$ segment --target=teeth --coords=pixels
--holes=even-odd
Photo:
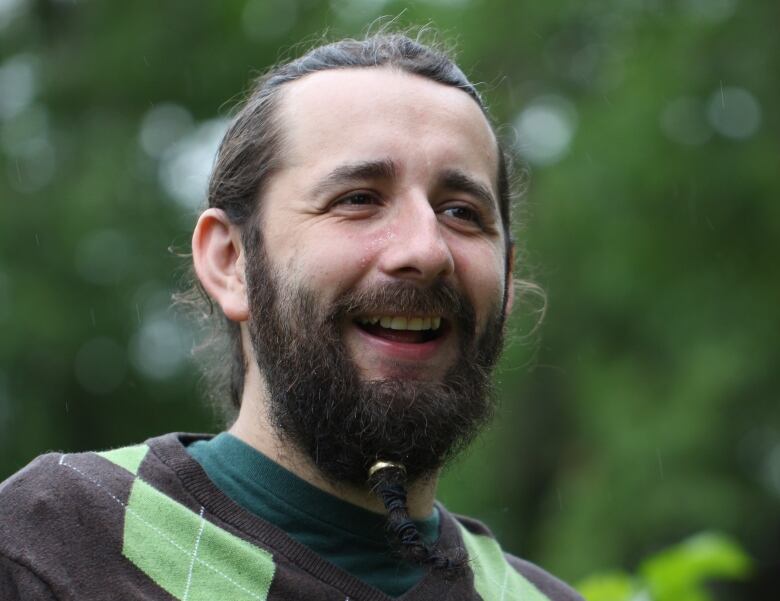
[[[389,327],[395,330],[407,330],[407,318],[403,317],[393,317]]]
[[[441,325],[441,317],[418,317],[386,316],[366,316],[357,318],[357,322],[364,325],[374,325],[378,324],[387,329],[416,331],[431,330],[438,330]]]

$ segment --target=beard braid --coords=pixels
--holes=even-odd
[[[250,316],[249,329],[258,365],[267,382],[270,420],[283,440],[307,454],[327,480],[366,487],[368,469],[379,459],[404,465],[406,482],[430,476],[467,445],[490,418],[494,408],[489,375],[502,347],[503,314],[499,306],[489,314],[484,333],[476,337],[476,315],[470,302],[452,286],[440,281],[425,290],[404,282],[341,295],[330,307],[323,309],[314,292],[278,275],[272,271],[258,231],[245,240]],[[341,338],[340,326],[356,313],[375,314],[376,309],[393,312],[451,315],[460,350],[457,361],[439,381],[392,379],[363,381]],[[376,489],[388,509],[388,523],[401,555],[412,562],[433,567],[454,567],[456,563],[430,562],[432,549],[419,546],[408,524],[404,484],[379,478]]]
[[[387,512],[386,529],[399,556],[411,563],[434,570],[446,577],[456,577],[462,574],[467,562],[467,556],[463,549],[441,549],[436,545],[431,545],[424,541],[417,526],[411,518],[407,507],[406,472],[402,465],[388,462],[377,462],[369,471],[368,483],[371,490],[382,502]]]

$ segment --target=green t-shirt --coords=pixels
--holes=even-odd
[[[202,466],[212,481],[233,501],[283,530],[293,539],[307,546],[332,563],[391,596],[400,596],[415,585],[424,575],[423,569],[402,561],[392,555],[384,527],[384,517],[339,499],[317,488],[280,466],[252,447],[228,433],[222,433],[212,439],[196,441],[187,448],[189,452]],[[424,539],[430,544],[438,538],[440,520],[438,510],[434,509],[433,514],[425,520],[416,522]]]

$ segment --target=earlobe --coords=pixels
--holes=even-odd
[[[195,272],[201,283],[210,296],[221,308],[228,319],[239,322],[247,320],[249,315],[246,290],[244,266],[244,255],[239,228],[229,220],[225,212],[219,209],[209,208],[200,215],[192,237],[192,253]]]

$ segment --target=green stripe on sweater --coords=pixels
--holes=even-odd
[[[473,534],[464,527],[459,524],[462,536],[469,558],[470,566],[474,574],[474,580],[475,588],[484,601],[550,601],[538,589],[515,570],[507,561],[498,543],[491,537]]]
[[[96,454],[105,458],[135,475],[137,475],[139,467],[150,448],[145,443],[132,446],[124,447],[108,451],[100,452]]]
[[[212,601],[224,599],[234,601],[265,601],[275,572],[275,566],[271,554],[239,538],[207,521],[202,514],[198,515],[141,480],[135,479],[125,514],[123,554],[156,583],[177,599],[184,601]]]

